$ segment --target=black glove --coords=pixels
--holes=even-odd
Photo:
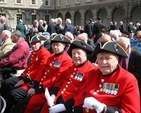
[[[30,78],[30,76],[28,75],[24,76],[23,77],[23,81],[26,83],[31,81]]]
[[[38,86],[39,82],[38,82],[34,80],[33,81],[28,84],[28,85],[30,88],[34,88]]]
[[[45,91],[45,90],[42,84],[40,85],[35,88],[36,95],[37,94],[46,92]]]

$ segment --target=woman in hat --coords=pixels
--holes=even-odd
[[[70,50],[72,54],[73,65],[68,68],[69,69],[64,72],[66,73],[62,75],[62,80],[53,87],[50,93],[51,93],[51,104],[55,106],[47,106],[50,105],[49,100],[45,103],[43,108],[41,112],[42,113],[63,113],[70,113],[74,104],[74,97],[77,95],[80,88],[85,82],[86,81],[89,74],[92,69],[96,68],[91,62],[87,60],[87,54],[88,54],[92,53],[93,49],[90,45],[86,44],[83,42],[76,40],[74,41],[73,41],[71,45]],[[45,94],[47,97],[46,93]]]
[[[114,42],[107,42],[105,43],[99,42],[96,48],[93,53],[93,56],[96,56],[98,61],[98,66],[99,68],[95,71],[91,71],[91,73],[84,85],[82,87],[78,95],[75,100],[75,105],[73,109],[73,113],[139,113],[140,111],[140,99],[139,95],[138,84],[136,79],[132,74],[120,67],[118,63],[120,57],[127,57],[127,55],[123,49],[117,44]]]

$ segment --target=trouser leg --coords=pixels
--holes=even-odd
[[[14,105],[19,101],[26,97],[27,91],[21,88],[16,88],[16,87],[12,89],[11,92],[9,92],[7,97],[6,98],[7,107],[6,108],[6,113],[9,113],[10,111],[13,106]]]
[[[2,87],[0,88],[1,96],[2,94],[3,98],[6,98],[8,93],[9,93],[9,90],[10,92],[13,87],[14,89],[14,85],[21,79],[17,77],[13,77],[13,78],[6,79],[2,84]]]
[[[11,113],[24,113],[24,112],[29,101],[31,97],[28,97],[16,103],[15,105],[10,112]]]

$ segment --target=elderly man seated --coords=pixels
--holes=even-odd
[[[13,32],[11,36],[12,42],[15,43],[16,43],[16,44],[11,51],[8,57],[0,61],[0,77],[1,79],[5,79],[10,77],[10,73],[17,73],[15,72],[19,69],[25,69],[27,66],[27,59],[28,59],[30,54],[30,50],[28,45],[24,38],[21,37],[21,32],[17,30]]]
[[[0,49],[0,59],[4,59],[4,58],[8,57],[8,56],[10,52],[14,46],[15,44],[12,42],[11,37],[11,32],[7,30],[3,30],[1,34],[2,44],[1,42]]]

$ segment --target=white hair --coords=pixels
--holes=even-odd
[[[120,37],[122,35],[120,31],[118,30],[110,30],[110,31],[109,35],[116,40],[119,38],[117,37]]]
[[[65,36],[71,40],[71,41],[74,40],[74,37],[72,33],[68,31],[68,32],[65,33]]]
[[[71,20],[68,18],[67,17],[66,22],[69,24],[71,24]]]

